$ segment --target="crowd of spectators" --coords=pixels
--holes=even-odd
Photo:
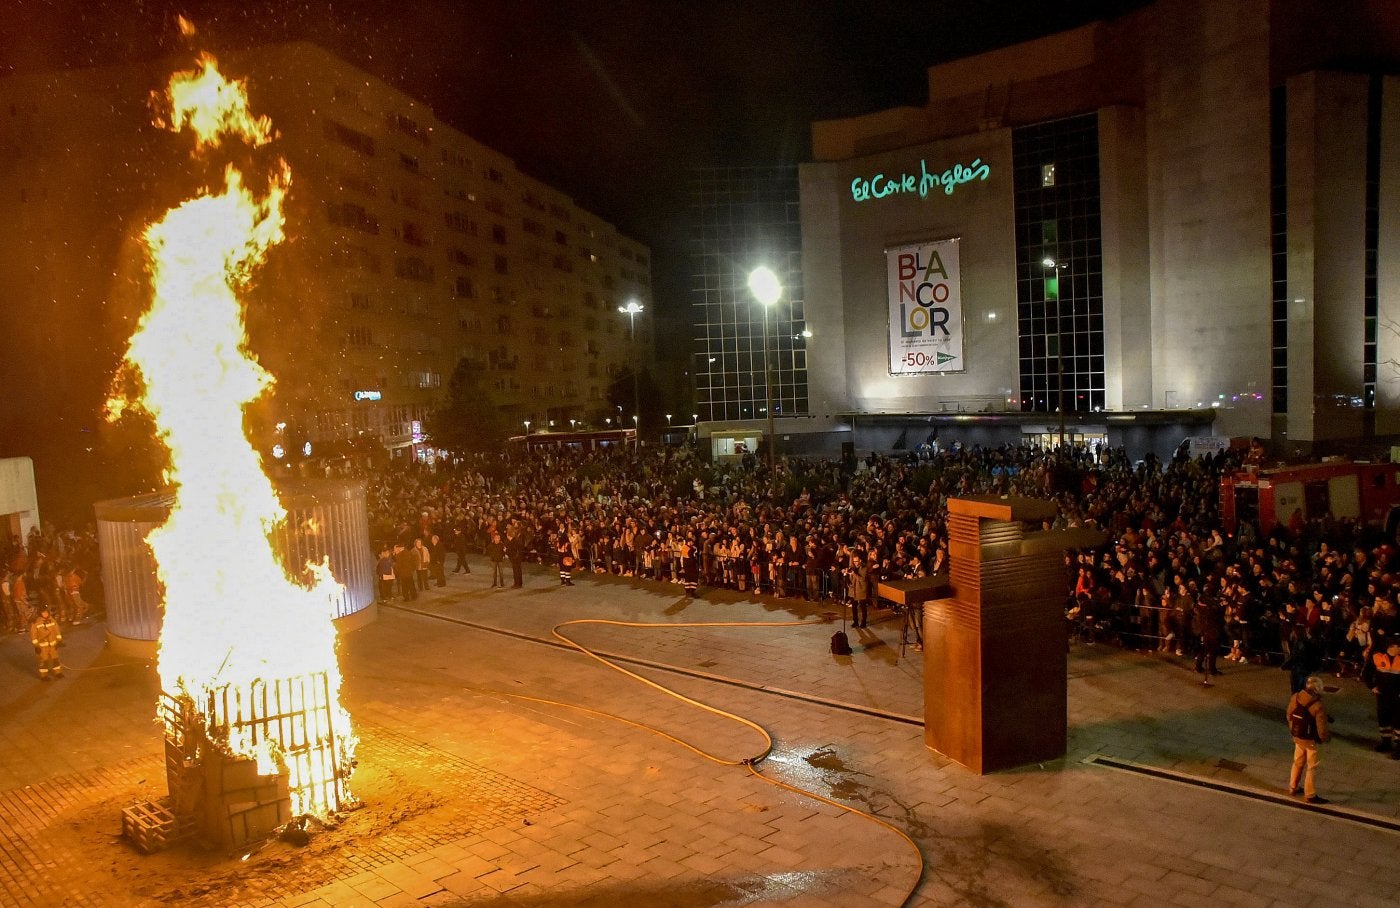
[[[0,619],[6,633],[25,632],[36,615],[45,609],[60,624],[79,624],[96,615],[100,607],[100,594],[94,604],[89,580],[98,578],[100,574],[96,535],[91,527],[82,532],[47,527],[42,530],[36,526],[24,537],[14,535],[0,547]]]
[[[688,449],[517,452],[472,457],[447,466],[389,471],[368,478],[372,532],[387,547],[425,542],[425,562],[499,547],[511,557],[568,565],[570,569],[810,600],[876,604],[879,581],[937,574],[947,567],[946,501],[952,496],[1012,494],[1054,498],[1060,508],[1052,526],[1093,525],[1107,533],[1103,548],[1066,555],[1066,613],[1071,632],[1084,641],[1193,656],[1207,650],[1235,660],[1284,664],[1303,676],[1318,670],[1359,674],[1373,641],[1395,633],[1396,547],[1352,522],[1329,519],[1278,527],[1265,536],[1244,524],[1237,535],[1224,532],[1218,511],[1220,476],[1241,467],[1240,453],[1131,462],[1121,450],[954,447],[945,451],[843,462],[788,459],[771,471],[753,459],[723,464],[704,463]]]
[[[1101,548],[1066,555],[1066,615],[1070,633],[1082,640],[1179,655],[1223,658],[1285,665],[1300,680],[1317,671],[1364,675],[1369,653],[1395,639],[1397,570],[1400,560],[1395,540],[1346,520],[1295,521],[1261,536],[1248,522],[1227,533],[1218,513],[1220,477],[1241,467],[1240,453],[1132,462],[1119,450],[954,447],[941,451],[840,461],[786,459],[771,470],[752,457],[725,463],[704,462],[689,448],[518,451],[468,457],[449,464],[396,468],[365,475],[372,534],[380,553],[380,597],[412,596],[431,583],[444,585],[449,558],[455,555],[454,572],[470,570],[468,554],[486,555],[496,585],[505,585],[505,563],[518,586],[525,560],[558,565],[562,584],[580,574],[599,573],[677,583],[690,596],[709,588],[852,606],[857,626],[879,600],[878,583],[947,571],[947,500],[957,496],[1007,494],[1053,498],[1059,511],[1049,527],[1096,526],[1109,538]],[[23,629],[42,606],[64,623],[82,622],[102,600],[95,535],[45,528],[3,546],[0,615],[8,632]]]

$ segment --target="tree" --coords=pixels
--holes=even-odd
[[[498,450],[511,433],[515,423],[497,404],[494,396],[482,380],[480,367],[465,357],[457,363],[449,383],[449,395],[446,405],[428,416],[426,433],[431,443],[439,447],[459,453]]]

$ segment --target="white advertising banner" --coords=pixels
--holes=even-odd
[[[1198,459],[1207,455],[1215,455],[1228,450],[1231,440],[1227,437],[1212,437],[1191,437],[1187,438],[1189,456],[1193,459]]]
[[[963,352],[963,324],[960,289],[959,240],[954,238],[887,249],[889,324],[889,371],[891,375],[915,375],[965,371]]]

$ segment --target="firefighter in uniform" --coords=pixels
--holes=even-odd
[[[692,544],[688,542],[682,542],[680,546],[680,572],[686,598],[695,598],[698,594],[699,572],[699,562]]]
[[[573,586],[572,573],[575,561],[569,542],[566,536],[561,535],[557,545],[558,569],[561,586]]]
[[[48,680],[52,677],[61,677],[62,670],[57,651],[62,638],[59,624],[51,616],[48,607],[42,607],[30,627],[30,636],[38,661],[40,679]]]
[[[1400,725],[1400,643],[1392,643],[1383,651],[1375,651],[1372,656],[1373,679],[1372,690],[1377,696],[1377,715],[1381,739],[1376,748],[1379,752],[1390,752],[1391,759],[1400,759],[1400,743],[1396,739],[1397,725]]]

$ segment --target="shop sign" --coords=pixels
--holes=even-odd
[[[850,188],[853,201],[860,202],[902,195],[915,195],[926,200],[930,193],[941,187],[944,195],[952,195],[957,186],[974,181],[986,181],[990,173],[989,165],[976,158],[968,166],[958,163],[940,172],[930,171],[925,160],[919,160],[919,173],[905,172],[894,175],[888,175],[882,172],[869,177],[857,177],[852,180]]]

